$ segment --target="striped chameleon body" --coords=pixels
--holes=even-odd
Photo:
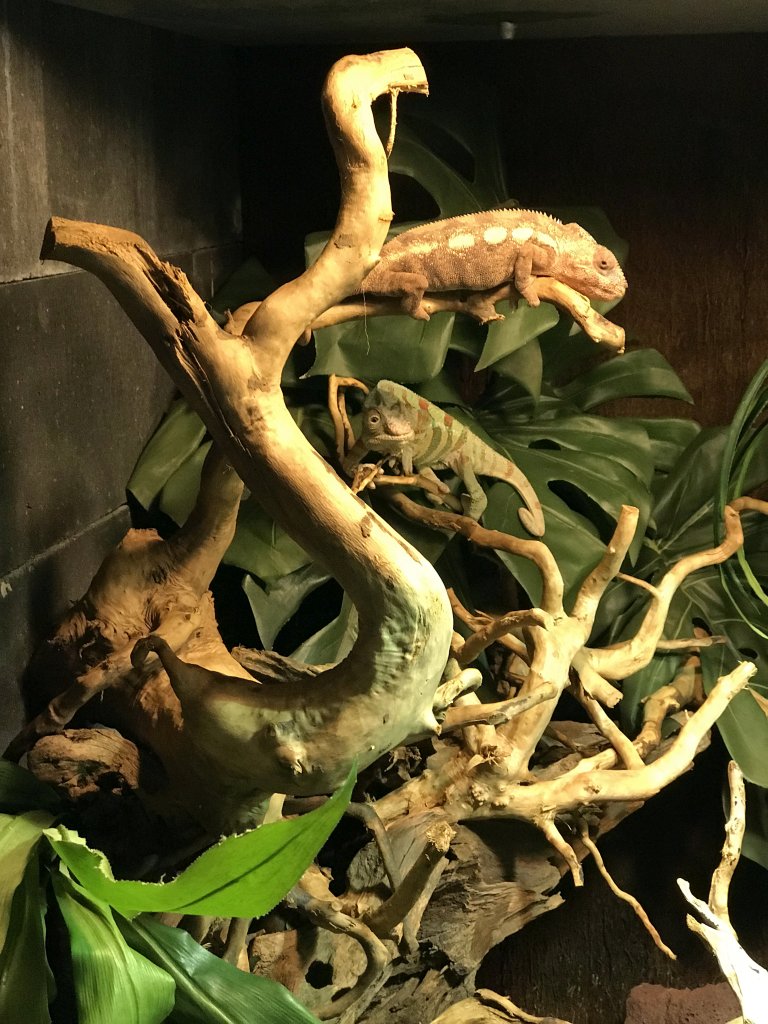
[[[366,397],[363,408],[362,434],[344,459],[344,469],[351,475],[367,452],[377,452],[398,460],[405,475],[411,475],[415,469],[438,484],[444,494],[449,490],[434,474],[435,469],[446,468],[454,472],[464,483],[467,493],[461,498],[466,514],[478,521],[487,506],[487,498],[477,479],[477,475],[492,477],[509,483],[519,494],[527,506],[519,510],[520,519],[528,531],[538,537],[545,532],[542,507],[529,481],[514,463],[500,455],[457,420],[409,389],[395,382],[383,380]]]

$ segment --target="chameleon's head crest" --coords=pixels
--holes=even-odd
[[[414,427],[409,414],[409,407],[403,395],[403,388],[391,381],[382,380],[366,395],[363,405],[362,438],[364,442],[370,445],[372,450],[381,451],[394,450],[414,437]]]

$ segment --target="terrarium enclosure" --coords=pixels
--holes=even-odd
[[[3,657],[3,748],[25,723],[25,674],[34,650],[83,594],[106,555],[133,525],[171,531],[172,519],[126,495],[126,482],[176,396],[174,382],[98,277],[56,256],[81,240],[66,235],[68,221],[111,226],[139,235],[161,259],[181,268],[206,303],[230,281],[232,309],[253,296],[231,281],[246,259],[255,258],[276,284],[303,272],[307,236],[332,230],[339,207],[339,175],[319,103],[328,69],[343,56],[411,46],[424,65],[431,95],[399,95],[397,123],[468,181],[477,175],[476,157],[429,118],[429,103],[459,119],[493,127],[510,194],[528,210],[598,208],[629,247],[626,296],[606,316],[626,331],[626,355],[653,347],[671,365],[691,397],[615,398],[598,411],[619,416],[693,418],[705,428],[727,424],[766,354],[768,310],[762,296],[768,257],[768,135],[761,89],[768,52],[768,23],[731,21],[712,3],[696,18],[606,22],[562,10],[478,11],[478,4],[430,5],[408,29],[406,11],[361,19],[343,6],[286,17],[277,4],[257,18],[213,5],[58,4],[37,0],[0,0],[0,52],[5,84],[0,103],[0,644]],[[624,1024],[629,991],[646,982],[682,990],[721,982],[717,963],[685,924],[686,906],[675,881],[682,875],[697,893],[706,892],[722,843],[726,746],[715,732],[693,768],[607,834],[599,846],[616,882],[637,897],[679,960],[665,959],[630,909],[611,893],[589,857],[584,862],[585,885],[577,889],[562,862],[531,921],[497,946],[491,933],[477,985],[508,996],[531,1013],[582,1023]],[[743,859],[733,883],[730,914],[742,945],[760,963],[768,962],[766,871]],[[224,565],[211,585],[225,646],[259,647],[259,634],[236,567]],[[395,224],[438,217],[440,208],[414,175],[391,176]],[[444,370],[470,405],[481,398],[490,378],[459,345],[447,354]],[[471,835],[479,836],[505,883],[509,841],[493,821],[478,821],[463,834],[459,857],[471,858]],[[300,634],[283,639],[288,652],[328,620],[324,602],[339,602],[338,592],[318,590]],[[487,599],[498,604],[500,578],[475,551],[476,573],[487,576]],[[296,377],[312,368],[313,347],[297,346],[293,367]],[[320,990],[328,982],[320,953],[304,985]],[[468,918],[493,905],[493,892],[483,890]],[[74,1019],[63,985],[57,1020]],[[386,375],[416,388],[419,377],[399,377],[397,364]],[[383,98],[375,109],[386,127],[391,109]],[[342,842],[361,845],[355,826],[348,827]],[[522,825],[517,849],[533,841]],[[55,222],[40,256],[49,217]],[[436,976],[446,964],[435,955]]]

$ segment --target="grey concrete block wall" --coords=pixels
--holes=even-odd
[[[52,214],[121,226],[141,233],[160,254],[182,266],[205,297],[236,266],[240,256],[240,187],[237,154],[237,101],[233,49],[37,0],[0,0],[0,272],[0,720],[0,742],[14,734],[23,714],[16,684],[32,647],[69,604],[81,594],[107,548],[119,538],[128,524],[124,487],[133,465],[172,397],[172,386],[147,346],[103,286],[88,274],[37,259],[46,223]]]

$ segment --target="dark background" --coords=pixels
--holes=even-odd
[[[0,53],[5,85],[0,91],[0,635],[5,739],[15,733],[22,713],[16,683],[34,642],[84,589],[105,551],[127,528],[124,482],[170,400],[171,386],[139,336],[98,281],[83,273],[36,259],[50,214],[104,222],[134,230],[187,271],[205,298],[238,262],[243,248],[280,272],[298,268],[304,232],[332,225],[338,196],[337,178],[320,115],[319,91],[324,74],[343,47],[235,49],[34,0],[0,0]],[[706,425],[727,422],[749,378],[766,356],[768,241],[767,145],[764,90],[768,37],[738,35],[437,45],[412,44],[423,58],[435,98],[466,81],[487,78],[496,91],[494,109],[477,109],[474,116],[499,120],[511,194],[528,206],[589,203],[601,206],[630,245],[629,294],[612,316],[626,327],[629,346],[655,346],[670,360],[696,400],[695,416]],[[673,882],[679,873],[704,897],[722,838],[720,796],[725,755],[717,742],[702,764],[604,841],[605,856],[618,881],[641,898],[663,935],[682,955],[676,966],[662,959],[628,908],[611,896],[590,865],[585,890],[568,895],[567,906],[528,927],[491,955],[482,979],[534,1013],[556,1014],[583,1024],[622,1024],[625,993],[641,980],[693,986],[720,977],[712,959],[685,931],[685,906]],[[766,873],[744,863],[735,882],[735,925],[753,954],[765,953]],[[695,415],[680,403],[645,401],[641,413]]]

